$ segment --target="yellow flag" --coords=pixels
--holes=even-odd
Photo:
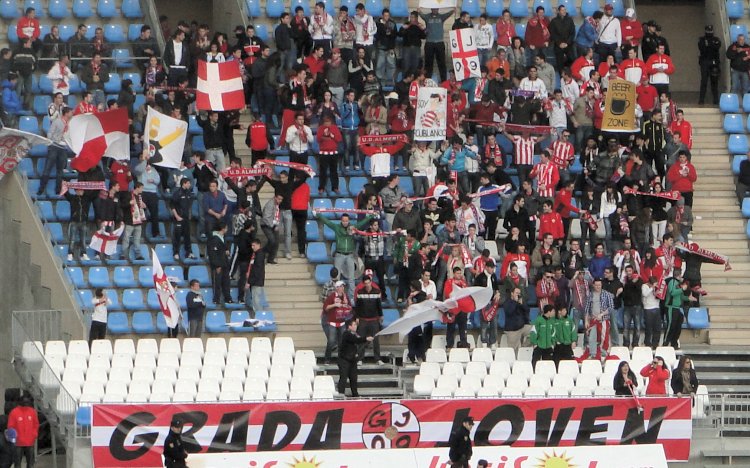
[[[629,81],[622,79],[609,80],[601,131],[609,132],[633,132],[638,131],[638,127],[635,116],[636,102],[636,85]]]

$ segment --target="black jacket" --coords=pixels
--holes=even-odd
[[[569,48],[573,46],[575,38],[575,25],[571,17],[567,13],[564,17],[556,16],[551,20],[549,25],[550,41],[558,46],[562,43],[567,43]]]
[[[368,292],[363,289],[361,289],[355,293],[354,312],[357,318],[373,319],[383,316],[382,307],[381,294],[380,290],[373,287],[372,291]]]
[[[700,38],[698,45],[700,55],[699,56],[699,63],[713,64],[718,65],[720,58],[721,40],[712,34],[710,35],[707,34]]]
[[[191,190],[180,188],[173,193],[171,203],[171,208],[175,210],[178,215],[185,220],[190,220],[192,215],[192,207],[195,196]]]
[[[85,195],[79,196],[76,194],[66,193],[64,196],[70,205],[70,222],[87,222],[89,219],[90,198]]]
[[[730,65],[733,70],[747,72],[750,68],[750,61],[744,60],[742,59],[750,53],[750,44],[746,43],[741,46],[735,41],[726,51],[726,56],[730,61]]]
[[[217,119],[216,126],[213,126],[210,120],[207,116],[203,116],[199,115],[197,118],[198,124],[202,127],[203,131],[204,144],[206,149],[223,148],[225,141],[224,136],[225,134],[224,123],[222,118]]]
[[[517,331],[523,328],[523,326],[530,323],[529,310],[527,306],[508,298],[503,304],[503,309],[506,317],[504,331],[508,332],[511,331]]]
[[[641,287],[643,283],[640,278],[635,282],[629,280],[625,282],[623,286],[622,301],[624,306],[642,306],[642,293]]]
[[[255,254],[251,267],[250,271],[250,275],[248,277],[248,284],[251,286],[257,286],[261,287],[264,286],[265,276],[265,263],[266,253],[264,249],[259,249]]]
[[[684,394],[688,393],[684,387],[681,371],[676,369],[672,372],[671,383],[671,388],[675,394],[679,393]],[[693,392],[696,392],[699,382],[696,375],[695,370],[691,368],[689,372],[690,373],[689,377],[690,383]]]
[[[207,251],[210,268],[224,268],[228,266],[227,247],[225,240],[213,233],[207,244]]]
[[[182,51],[180,57],[175,57],[174,48],[174,39],[170,39],[166,44],[162,59],[165,68],[168,72],[170,66],[181,66],[186,68],[190,66],[190,46],[187,40],[182,41]]]
[[[215,179],[215,175],[213,171],[212,171],[206,163],[202,167],[194,166],[193,170],[194,178],[195,176],[197,190],[200,192],[209,192],[209,186],[211,181]]]
[[[98,217],[97,222],[104,221],[114,221],[116,224],[122,221],[122,214],[118,196],[117,194],[113,198],[108,196],[106,198],[98,197],[94,202]]]
[[[234,241],[236,245],[237,249],[237,261],[242,263],[246,263],[250,261],[252,255],[251,242],[254,237],[255,237],[253,233],[248,233],[246,230],[242,229],[235,237]]]
[[[421,27],[417,26],[413,26],[406,24],[398,31],[398,35],[403,38],[403,47],[409,47],[411,46],[420,47],[422,43],[422,40],[426,39],[426,33]]]
[[[473,453],[470,432],[462,424],[461,427],[452,433],[449,442],[450,447],[449,456],[451,462],[458,463],[467,463],[471,458]]]
[[[631,392],[629,388],[625,383],[625,379],[623,379],[621,372],[617,372],[614,377],[613,382],[613,387],[615,391],[615,395],[620,396],[632,396]],[[628,373],[628,378],[631,380],[633,387],[637,387],[638,383],[635,375],[631,369]]]
[[[187,293],[186,298],[188,320],[192,321],[202,319],[204,315],[206,307],[205,301],[199,291],[198,293],[191,290]]]
[[[164,441],[163,452],[166,465],[176,468],[186,467],[185,460],[188,455],[181,438],[181,434],[176,433],[170,430]]]
[[[377,32],[376,33],[375,42],[377,49],[393,50],[396,44],[396,40],[398,33],[395,22],[391,19],[384,23],[382,18],[379,18],[376,23]]]
[[[339,359],[341,359],[355,363],[358,349],[358,345],[366,342],[366,338],[359,335],[347,329],[343,333],[340,346],[339,347]]]
[[[275,42],[276,46],[279,51],[286,51],[292,48],[292,28],[284,24],[280,24],[275,30],[274,34]]]

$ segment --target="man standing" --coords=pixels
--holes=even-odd
[[[174,220],[174,229],[172,241],[174,255],[179,258],[181,240],[185,250],[185,254],[188,259],[196,259],[192,252],[190,232],[190,223],[192,216],[192,208],[195,197],[191,188],[190,178],[184,177],[180,181],[180,187],[176,190],[172,196],[171,205],[171,213]]]
[[[208,234],[218,229],[218,224],[222,223],[226,215],[228,208],[228,203],[225,194],[218,190],[218,180],[212,180],[209,184],[209,191],[203,198],[202,208],[206,222],[205,231]]]
[[[351,231],[350,216],[345,212],[341,217],[340,223],[335,223],[324,217],[321,213],[317,215],[317,219],[334,231],[336,242],[336,252],[334,258],[334,265],[339,271],[346,282],[350,297],[353,297],[355,273],[354,250],[355,249],[354,238]],[[373,219],[373,215],[369,215],[353,225],[353,229],[360,230],[365,226]]]
[[[188,76],[188,68],[190,64],[190,58],[189,45],[185,43],[185,31],[178,29],[173,36],[166,44],[162,60],[163,60],[164,69],[168,76],[168,86],[178,86],[180,82]]]
[[[205,113],[198,113],[197,121],[202,130],[205,148],[205,152],[206,160],[212,164],[218,173],[223,172],[226,166],[225,155],[223,149],[225,145],[225,136],[226,132],[224,127],[225,123],[221,121],[219,113],[211,111],[207,117]]]
[[[603,289],[602,278],[596,278],[593,283],[593,289],[587,300],[584,314],[585,328],[587,331],[589,348],[580,359],[586,359],[591,356],[595,356],[599,361],[602,357],[602,353],[606,354],[610,348],[609,339],[609,330],[610,320],[614,312],[614,296]]]
[[[459,333],[459,340],[458,347],[468,347],[466,335],[467,321],[468,317],[467,313],[462,311],[460,305],[443,314],[443,321],[447,323],[446,344],[448,349],[454,348],[455,340],[455,332],[457,326]],[[443,293],[443,298],[448,299],[456,287],[464,288],[469,287],[464,277],[464,269],[458,265],[452,269],[452,275],[445,283]]]
[[[649,76],[650,83],[656,88],[659,95],[669,92],[670,75],[674,74],[674,66],[670,57],[665,52],[665,46],[661,44],[657,46],[657,50],[646,62],[646,71]]]
[[[56,169],[56,178],[55,193],[60,193],[62,186],[64,171],[67,164],[67,159],[71,152],[67,145],[64,138],[68,123],[72,115],[72,109],[68,107],[64,107],[60,118],[53,120],[47,133],[48,137],[53,143],[49,146],[40,183],[40,187],[37,192],[37,196],[41,195],[45,189],[53,167]]]
[[[324,47],[324,58],[330,57],[332,46],[332,41],[334,29],[334,23],[333,19],[325,10],[325,2],[316,2],[314,9],[314,15],[310,20],[309,31],[311,35],[313,43],[313,51],[320,47]]]
[[[279,245],[279,230],[281,222],[281,204],[283,200],[283,195],[276,193],[273,198],[266,202],[263,208],[261,227],[267,239],[268,253],[268,264],[276,264],[276,257]]]
[[[630,348],[639,346],[641,325],[643,320],[642,295],[642,288],[643,284],[639,276],[635,271],[633,266],[629,265],[625,267],[626,278],[623,287],[622,299],[624,308],[624,316],[623,345]],[[631,339],[631,329],[632,331],[632,342]]]
[[[459,468],[469,468],[469,462],[473,454],[471,438],[471,430],[474,425],[473,417],[466,417],[462,419],[461,427],[452,433],[450,437],[449,444],[450,448],[449,453],[449,457],[452,467]]]
[[[519,347],[525,345],[528,339],[531,329],[528,305],[524,304],[520,287],[513,287],[508,298],[502,305],[506,318],[504,332],[507,337],[507,345],[517,351]]]
[[[252,254],[246,271],[247,283],[245,286],[250,292],[252,296],[252,313],[251,315],[254,319],[254,312],[262,309],[262,301],[265,297],[265,291],[264,287],[265,279],[265,260],[266,252],[262,249],[260,240],[256,238],[251,241],[251,246]],[[248,304],[247,298],[245,296],[245,303]]]
[[[229,270],[229,251],[224,237],[228,227],[220,220],[216,225],[212,236],[207,243],[207,252],[209,263],[212,273],[213,295],[215,305],[225,303],[229,304],[233,303],[230,293]],[[223,294],[224,301],[220,302]]]
[[[377,27],[374,18],[367,12],[363,3],[358,3],[355,7],[356,12],[353,19],[355,26],[355,47],[363,47],[366,52],[366,61],[372,61],[374,57],[374,41],[377,31]]]
[[[165,468],[185,468],[187,466],[185,461],[188,455],[187,451],[183,444],[181,437],[183,426],[183,421],[177,417],[173,417],[170,426],[169,432],[164,441],[163,452]]]
[[[199,280],[195,279],[191,279],[189,285],[190,289],[186,296],[187,311],[188,317],[189,328],[188,332],[190,337],[196,337],[200,338],[202,333],[204,316],[206,308],[206,305],[201,292]]]
[[[554,46],[555,60],[555,69],[559,72],[565,67],[569,66],[573,61],[575,57],[575,50],[573,46],[576,31],[573,19],[568,15],[565,5],[560,5],[557,9],[557,16],[551,20],[549,25],[550,39]]]
[[[127,204],[123,209],[123,220],[125,224],[125,229],[123,234],[122,249],[122,254],[125,259],[130,261],[130,255],[131,235],[133,239],[133,245],[135,249],[135,256],[136,260],[143,260],[141,253],[141,243],[142,225],[146,220],[145,210],[146,206],[142,199],[143,184],[140,182],[135,182],[133,191],[129,194],[125,194],[123,202]]]
[[[8,429],[15,429],[17,435],[14,462],[14,466],[21,468],[22,460],[25,457],[27,468],[33,468],[35,461],[35,445],[39,430],[39,423],[37,414],[30,396],[24,395],[20,403],[20,405],[11,410],[8,416]]]
[[[373,337],[373,353],[376,364],[381,365],[386,363],[381,360],[379,338],[375,336],[382,327],[383,315],[381,297],[380,291],[374,287],[371,276],[364,276],[362,289],[358,288],[354,295],[354,316],[359,323],[357,329],[358,334],[365,337]],[[362,363],[365,353],[365,346],[360,346],[358,353],[358,364]]]
[[[372,342],[374,338],[372,336],[362,337],[357,334],[358,322],[357,318],[348,318],[344,324],[345,329],[341,337],[341,342],[339,348],[338,364],[339,370],[339,380],[337,386],[337,392],[344,396],[346,385],[348,379],[351,389],[351,397],[355,398],[359,397],[357,383],[358,379],[357,356],[358,346],[366,342]]]
[[[393,86],[395,81],[396,61],[395,51],[396,43],[396,39],[398,34],[396,24],[391,17],[389,9],[384,8],[382,12],[382,16],[377,22],[376,46],[378,51],[376,62],[376,68],[377,74],[383,86]]]
[[[106,100],[104,86],[109,80],[109,68],[106,64],[102,62],[101,54],[94,52],[91,62],[83,67],[78,73],[80,79],[86,86],[87,91],[92,92],[94,99],[94,104],[97,106],[106,105]]]
[[[524,40],[527,45],[526,56],[526,64],[529,65],[533,63],[532,58],[536,56],[540,53],[545,54],[550,41],[549,19],[545,15],[545,8],[542,6],[537,6],[535,12],[535,16],[531,17],[528,21],[525,33]]]
[[[666,172],[663,150],[666,142],[666,136],[664,126],[662,122],[663,117],[660,108],[655,108],[650,119],[643,124],[643,135],[645,139],[646,151],[644,155],[648,165],[654,164],[657,173],[661,180],[664,180]]]
[[[719,104],[718,81],[721,68],[720,67],[719,51],[721,47],[721,40],[714,35],[714,30],[712,25],[705,26],[705,34],[699,41],[698,46],[700,54],[699,59],[701,78],[699,100],[700,105],[704,104],[707,85],[710,78],[711,86],[711,91],[713,98],[713,105]]]
[[[441,14],[439,8],[432,8],[429,14],[420,13],[420,18],[426,23],[426,41],[424,47],[424,66],[427,77],[432,77],[433,71],[433,64],[436,59],[438,67],[441,83],[447,79],[447,74],[445,54],[444,23],[451,15],[458,12],[458,5],[454,11],[447,11]]]
[[[331,354],[334,349],[338,347],[341,353],[340,345],[345,322],[351,318],[351,302],[345,291],[345,283],[337,280],[334,284],[334,290],[325,299],[323,303],[322,316],[323,329],[326,335],[327,343],[324,357],[326,365],[330,363]],[[351,353],[351,358],[356,365],[356,348]]]
[[[613,16],[613,5],[608,3],[604,6],[604,15],[599,22],[598,27],[598,38],[595,44],[595,51],[598,55],[599,61],[603,61],[608,55],[616,56],[616,51],[622,46],[622,33],[619,19]]]

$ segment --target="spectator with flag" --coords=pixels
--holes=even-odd
[[[90,347],[94,340],[101,340],[106,338],[108,309],[106,308],[112,304],[112,301],[106,294],[102,288],[97,288],[94,293],[94,297],[92,300],[92,304],[94,308],[91,319],[91,323],[88,342]]]

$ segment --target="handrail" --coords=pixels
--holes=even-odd
[[[166,43],[161,30],[161,26],[159,21],[159,17],[154,0],[140,0],[142,10],[152,29],[152,35],[156,40],[160,50],[164,52]]]

